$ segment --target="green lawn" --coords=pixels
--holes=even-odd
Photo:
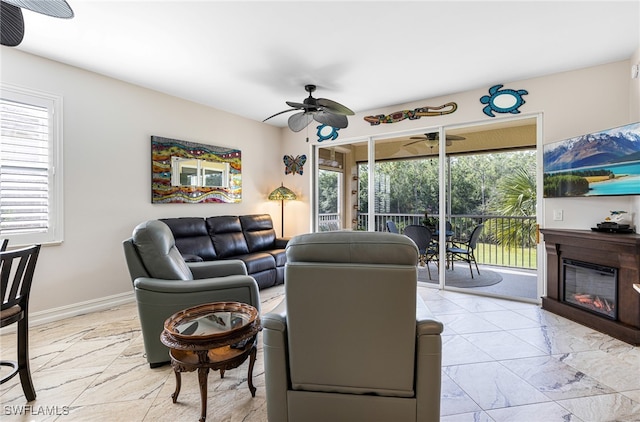
[[[522,268],[533,269],[537,268],[537,252],[536,248],[518,248],[504,249],[499,245],[483,243],[478,243],[475,253],[478,264],[496,265],[501,266]]]

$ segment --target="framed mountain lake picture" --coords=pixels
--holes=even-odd
[[[543,166],[544,198],[565,197],[640,195],[640,122],[625,125],[544,145],[543,150]]]

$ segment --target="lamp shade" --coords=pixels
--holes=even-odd
[[[298,198],[295,193],[286,187],[281,184],[281,186],[277,188],[269,194],[268,199],[271,200],[294,200]]]

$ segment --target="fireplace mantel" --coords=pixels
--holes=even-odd
[[[633,283],[640,283],[640,234],[623,234],[596,232],[588,230],[541,229],[544,239],[547,258],[547,296],[542,298],[542,308],[602,332],[629,343],[636,345],[640,345],[640,295],[633,289]],[[563,302],[562,263],[563,258],[618,268],[618,319],[613,321],[575,307]]]

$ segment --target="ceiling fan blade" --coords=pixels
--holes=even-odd
[[[14,47],[18,45],[22,42],[24,35],[24,21],[21,9],[20,8],[2,1],[0,4],[0,44],[10,47]]]
[[[421,140],[426,141],[427,139],[426,137],[422,136],[417,136],[413,137],[408,138],[410,139]]]
[[[313,119],[313,114],[305,112],[301,112],[293,115],[289,117],[288,121],[288,125],[291,130],[295,132],[299,132],[310,124]]]
[[[263,122],[264,122],[272,118],[281,114],[297,110],[298,109],[293,108],[292,109],[284,110],[280,112],[274,114],[263,120]]]
[[[325,107],[329,111],[335,114],[348,115],[354,115],[355,113],[347,107],[341,104],[331,100],[323,98],[320,98],[316,101],[319,106]]]
[[[466,138],[462,136],[452,135],[446,135],[446,140],[448,141],[452,141],[465,140]]]
[[[309,104],[301,103],[296,102],[286,101],[286,104],[295,109],[304,110],[312,109],[316,109],[318,107],[317,106]]]
[[[74,16],[74,12],[65,0],[1,0],[12,5],[52,17],[61,18],[71,18]]]
[[[320,123],[329,126],[336,128],[346,128],[348,125],[348,120],[345,115],[335,114],[322,110],[321,110],[313,114],[313,118]]]
[[[404,147],[416,144],[427,140],[425,138],[421,138],[413,137],[409,139],[421,139],[419,140],[414,141],[403,145]]]

